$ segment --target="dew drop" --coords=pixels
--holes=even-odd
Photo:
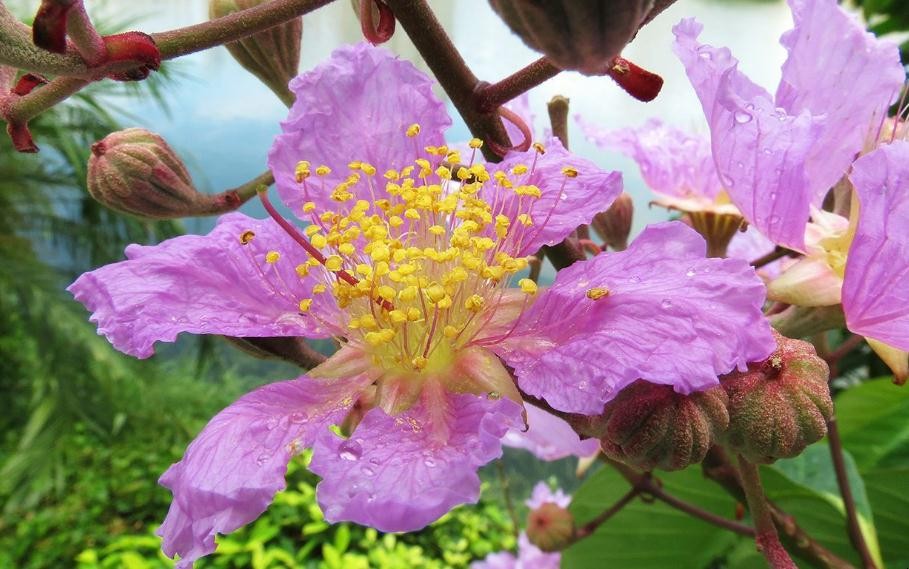
[[[256,460],[256,464],[259,466],[264,466],[268,461],[271,457],[271,454],[267,453],[263,453],[258,456]]]
[[[729,175],[725,174],[720,174],[721,181],[726,188],[731,188],[733,187],[735,183],[733,179]]]
[[[774,153],[773,152],[772,149],[766,147],[762,149],[762,153],[766,155],[770,155]]]
[[[297,412],[298,413],[292,413],[289,417],[290,422],[295,423],[302,423],[306,421],[308,417],[305,413],[301,413]]]
[[[771,215],[768,220],[769,224],[774,225],[780,222],[780,216],[776,215]]]
[[[427,467],[431,468],[434,468],[437,464],[435,460],[431,457],[427,457],[424,459],[424,463]]]
[[[740,110],[735,112],[733,116],[736,123],[741,124],[745,124],[751,121],[753,117],[750,113]]]
[[[776,192],[772,192],[769,194],[769,198],[772,200],[776,200],[777,198],[777,194]]]
[[[641,282],[641,278],[638,276],[633,276],[628,280],[633,283],[639,283]]]
[[[368,466],[364,466],[361,470],[364,475],[369,476],[373,476],[375,475],[375,471],[372,467]]]
[[[338,453],[339,457],[348,461],[356,461],[362,456],[362,447],[355,441],[345,441],[339,446]]]
[[[661,302],[661,307],[664,309],[668,309],[672,307],[672,302],[668,299],[663,299]]]
[[[696,273],[695,269],[692,267],[690,267],[685,274],[686,274],[687,277],[693,277]]]
[[[706,60],[712,60],[712,52],[710,47],[705,45],[701,45],[697,50],[699,57]]]
[[[380,462],[379,459],[375,458],[371,458],[370,460],[369,458],[369,463],[373,466],[379,466]]]
[[[276,417],[269,417],[266,422],[266,428],[270,431],[276,428],[279,423],[279,419]]]

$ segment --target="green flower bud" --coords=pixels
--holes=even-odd
[[[300,58],[302,31],[302,16],[243,39],[225,44],[229,52],[242,67],[257,77],[289,106],[293,103],[294,97],[288,87],[289,81],[297,75]],[[209,6],[210,19],[218,18],[265,3],[267,0],[211,0]]]
[[[88,164],[87,184],[89,192],[95,200],[114,210],[148,219],[170,219],[195,215],[207,215],[231,211],[240,205],[241,199],[234,191],[216,195],[203,194],[197,191],[185,166],[168,144],[158,135],[141,128],[131,128],[113,133],[92,145],[92,152]]]
[[[572,543],[575,535],[575,525],[573,516],[568,510],[552,502],[546,502],[529,513],[526,532],[529,541],[545,552],[560,551]]]
[[[722,385],[729,397],[730,424],[722,439],[728,447],[754,463],[770,463],[779,458],[789,458],[797,456],[809,445],[823,438],[826,433],[826,423],[833,415],[833,405],[828,386],[829,369],[825,361],[817,356],[811,343],[787,338],[775,332],[778,348],[766,361],[750,364],[747,372],[734,372],[722,378]]]
[[[721,387],[685,395],[676,393],[671,386],[654,384],[643,380],[639,380],[624,389],[604,407],[604,411],[599,420],[599,434],[602,450],[607,456],[642,470],[661,469],[678,470],[700,462],[728,424],[729,418],[726,408],[727,396]]]

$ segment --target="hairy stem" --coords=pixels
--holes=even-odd
[[[797,569],[795,564],[781,544],[761,482],[758,467],[739,455],[740,478],[756,531],[755,541],[758,548],[772,569]]]
[[[547,57],[542,57],[498,82],[482,86],[475,92],[476,104],[479,109],[484,112],[491,112],[520,95],[541,84],[561,72]]]
[[[573,538],[574,543],[591,535],[603,524],[619,512],[641,493],[641,490],[636,487],[632,487],[627,493],[614,504],[599,514],[583,526],[577,529]]]

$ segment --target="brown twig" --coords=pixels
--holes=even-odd
[[[614,504],[596,516],[584,525],[576,530],[575,534],[572,541],[575,542],[585,538],[591,535],[603,524],[619,512],[641,493],[641,490],[636,487],[632,487],[627,493]]]
[[[499,107],[560,73],[561,69],[557,67],[546,57],[542,57],[498,82],[491,84],[486,84],[477,89],[475,96],[477,107],[481,112],[489,113],[494,111]]]
[[[784,257],[797,254],[796,252],[782,247],[777,246],[774,250],[750,262],[751,266],[755,268],[760,268]]]

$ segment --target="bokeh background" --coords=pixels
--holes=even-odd
[[[119,259],[129,242],[152,243],[183,232],[205,233],[213,224],[212,218],[153,224],[110,213],[88,198],[83,186],[90,143],[119,128],[141,126],[160,133],[181,154],[201,191],[215,192],[241,184],[264,171],[266,153],[287,110],[271,92],[237,64],[222,47],[172,61],[143,85],[97,85],[39,118],[32,127],[42,153],[18,156],[0,136],[0,499],[0,567],[44,568],[49,567],[168,567],[153,533],[169,505],[169,495],[155,481],[211,416],[252,386],[297,376],[300,371],[285,363],[252,359],[218,338],[181,337],[148,361],[136,361],[114,351],[87,320],[87,313],[62,290],[81,272]],[[325,524],[312,496],[317,479],[305,471],[305,455],[290,466],[287,489],[261,520],[221,540],[218,553],[197,564],[202,567],[461,567],[491,552],[515,547],[514,518],[524,517],[523,502],[536,480],[547,480],[570,491],[579,485],[574,458],[543,465],[522,452],[507,450],[504,460],[483,470],[484,492],[480,505],[459,508],[420,534],[386,535],[355,526]],[[704,41],[732,48],[749,77],[773,90],[785,53],[776,40],[792,24],[786,4],[773,0],[681,0],[639,33],[623,55],[666,79],[664,91],[649,105],[631,99],[608,79],[563,73],[530,93],[538,134],[546,127],[546,103],[555,94],[569,97],[572,112],[604,127],[637,126],[652,116],[691,130],[705,130],[699,103],[671,49],[671,27],[683,17],[694,16],[705,24]],[[511,34],[483,0],[435,0],[432,5],[473,71],[484,80],[498,80],[539,57]],[[160,31],[207,20],[206,0],[106,1],[86,1],[90,13],[106,30]],[[304,18],[301,72],[314,67],[338,45],[360,41],[359,25],[348,0],[340,0]],[[574,129],[569,140],[574,151],[609,169],[621,170],[636,206],[635,229],[667,217],[665,211],[648,208],[649,195],[632,161],[594,148]],[[386,47],[426,69],[404,32],[399,31]],[[452,142],[469,139],[468,131],[449,105],[456,122],[447,135]],[[26,20],[39,2],[19,0],[7,4]],[[251,216],[265,215],[256,202],[242,207]]]

